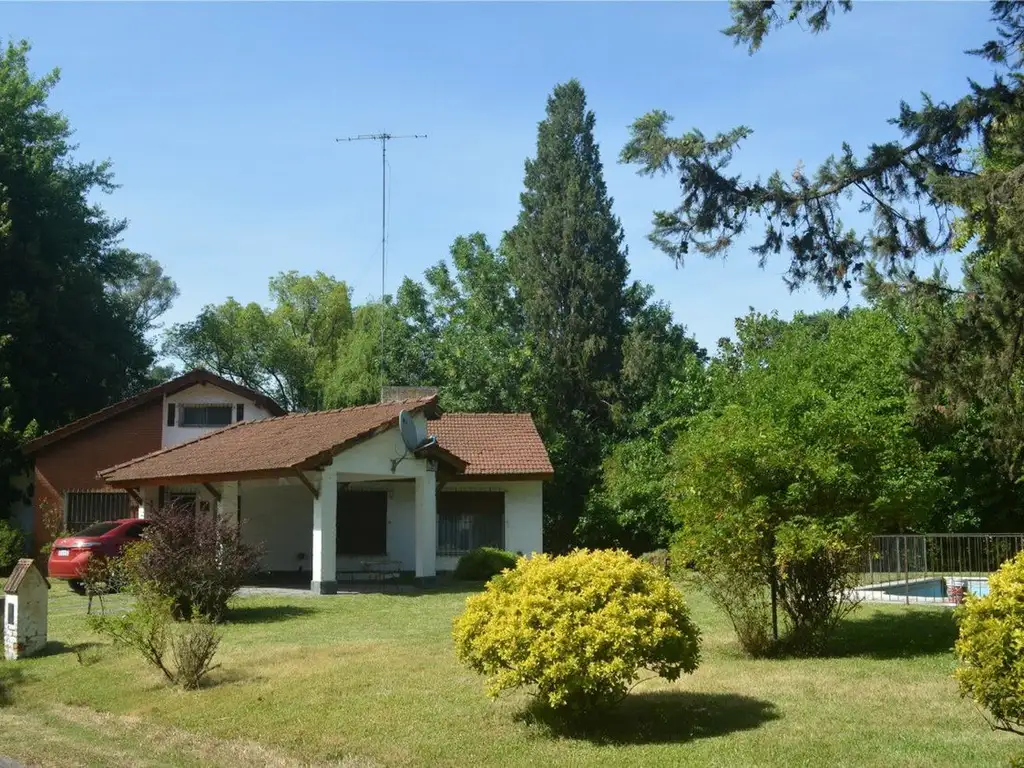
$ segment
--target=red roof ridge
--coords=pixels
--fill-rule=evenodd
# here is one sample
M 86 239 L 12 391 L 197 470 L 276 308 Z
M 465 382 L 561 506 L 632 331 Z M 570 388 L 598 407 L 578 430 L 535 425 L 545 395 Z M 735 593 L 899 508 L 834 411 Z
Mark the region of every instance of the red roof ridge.
M 518 411 L 514 412 L 467 412 L 445 413 L 437 418 L 448 417 L 482 417 L 505 416 L 523 416 L 532 418 L 532 413 L 527 411 Z
M 437 401 L 437 395 L 433 396 L 375 403 L 356 406 L 349 406 L 330 409 L 294 412 L 271 418 L 258 420 L 252 420 L 263 422 L 298 417 L 327 414 L 333 414 L 341 412 L 349 412 L 389 406 L 414 404 L 419 405 L 425 405 L 432 401 Z

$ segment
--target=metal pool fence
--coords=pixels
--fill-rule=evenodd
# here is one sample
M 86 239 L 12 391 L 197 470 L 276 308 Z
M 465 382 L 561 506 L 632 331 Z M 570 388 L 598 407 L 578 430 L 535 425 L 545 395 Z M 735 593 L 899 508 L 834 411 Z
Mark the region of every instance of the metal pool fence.
M 1007 534 L 927 534 L 874 536 L 866 548 L 856 596 L 867 601 L 947 604 L 958 604 L 966 592 L 985 594 L 988 588 L 988 576 L 1004 562 L 1024 549 L 1024 533 Z

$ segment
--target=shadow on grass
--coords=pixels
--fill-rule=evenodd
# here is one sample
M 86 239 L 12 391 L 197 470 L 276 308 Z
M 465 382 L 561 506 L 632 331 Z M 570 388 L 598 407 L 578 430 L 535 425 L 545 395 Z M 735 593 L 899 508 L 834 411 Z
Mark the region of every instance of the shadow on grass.
M 486 582 L 475 582 L 446 580 L 427 585 L 413 585 L 400 592 L 394 593 L 406 597 L 418 597 L 441 594 L 469 594 L 483 591 Z
M 253 606 L 246 605 L 244 602 L 230 606 L 224 621 L 230 624 L 251 624 L 281 622 L 314 614 L 316 610 L 309 606 L 291 604 L 285 605 Z
M 825 655 L 829 657 L 841 657 L 864 656 L 879 659 L 907 658 L 950 653 L 958 633 L 952 611 L 947 609 L 921 608 L 905 608 L 898 613 L 878 612 L 865 619 L 851 618 L 841 623 L 830 643 Z
M 33 655 L 34 658 L 54 656 L 71 653 L 76 654 L 89 651 L 92 647 L 97 647 L 101 644 L 92 642 L 85 642 L 74 644 L 68 644 L 61 641 L 49 640 L 42 649 Z
M 567 719 L 533 704 L 516 715 L 516 720 L 543 728 L 552 736 L 580 739 L 596 744 L 620 745 L 633 744 L 678 743 L 724 735 L 734 732 L 754 729 L 781 716 L 771 702 L 737 694 L 675 691 L 630 694 L 617 708 L 582 719 Z
M 268 679 L 263 675 L 259 674 L 247 668 L 243 669 L 235 667 L 225 668 L 217 666 L 203 680 L 200 687 L 204 689 L 225 685 L 240 684 L 247 684 L 264 681 Z

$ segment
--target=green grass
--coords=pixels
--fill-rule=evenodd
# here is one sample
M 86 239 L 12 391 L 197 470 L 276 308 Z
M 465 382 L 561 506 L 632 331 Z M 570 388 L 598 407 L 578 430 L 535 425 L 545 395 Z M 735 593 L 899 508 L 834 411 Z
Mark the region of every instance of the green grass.
M 740 656 L 726 620 L 699 595 L 690 596 L 696 618 L 704 633 L 704 660 L 697 673 L 672 684 L 656 680 L 641 684 L 610 719 L 581 733 L 556 733 L 529 717 L 526 694 L 489 701 L 479 678 L 458 666 L 453 657 L 449 628 L 466 595 L 455 593 L 341 596 L 333 598 L 238 599 L 210 686 L 191 694 L 171 689 L 140 660 L 110 648 L 86 628 L 83 600 L 55 584 L 51 604 L 51 655 L 0 665 L 8 684 L 8 702 L 0 709 L 3 737 L 0 754 L 37 765 L 184 765 L 509 766 L 1000 766 L 1024 747 L 1024 740 L 991 730 L 973 705 L 958 698 L 951 676 L 954 628 L 949 610 L 924 607 L 862 606 L 845 626 L 828 659 L 753 661 Z

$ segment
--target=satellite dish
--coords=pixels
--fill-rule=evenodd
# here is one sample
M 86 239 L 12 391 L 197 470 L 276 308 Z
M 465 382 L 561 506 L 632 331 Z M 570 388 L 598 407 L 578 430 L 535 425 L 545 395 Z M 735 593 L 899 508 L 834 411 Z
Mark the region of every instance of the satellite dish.
M 420 446 L 422 442 L 417 427 L 413 418 L 407 411 L 402 410 L 399 415 L 399 428 L 402 439 L 405 446 L 408 451 L 416 451 Z
M 436 437 L 429 437 L 421 438 L 419 431 L 412 416 L 407 412 L 403 410 L 399 413 L 398 425 L 401 436 L 406 449 L 406 454 L 401 457 L 391 460 L 393 474 L 398 464 L 407 457 L 409 453 L 416 455 L 418 451 L 437 443 Z

